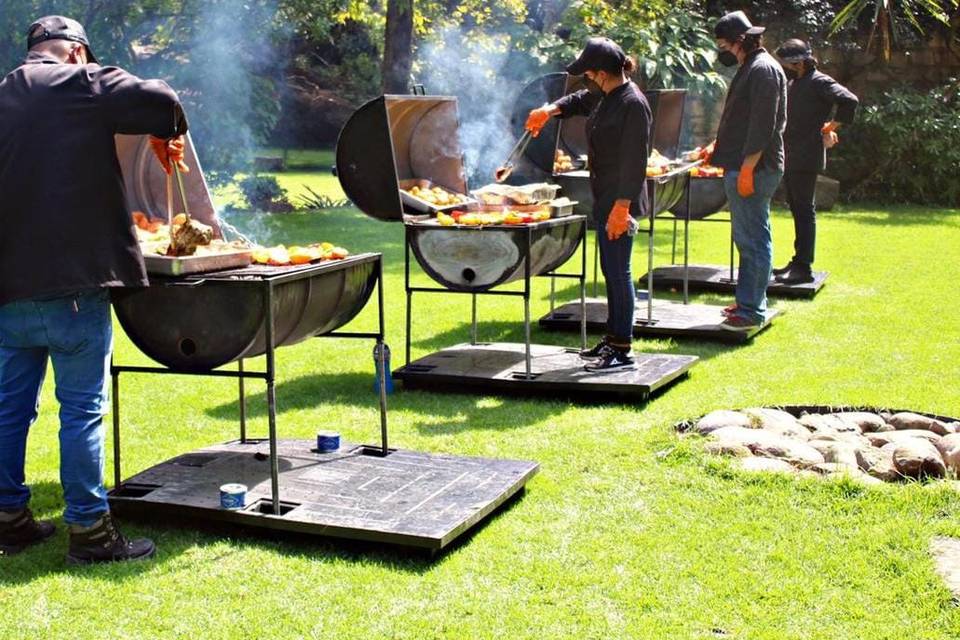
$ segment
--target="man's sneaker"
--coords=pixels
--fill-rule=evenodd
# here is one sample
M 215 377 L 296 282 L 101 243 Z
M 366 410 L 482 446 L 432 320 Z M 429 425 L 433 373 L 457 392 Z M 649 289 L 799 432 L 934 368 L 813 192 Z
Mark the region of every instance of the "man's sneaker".
M 795 266 L 788 271 L 775 277 L 776 282 L 790 285 L 814 282 L 814 277 L 810 268 L 795 265 Z
M 39 543 L 52 536 L 56 530 L 52 522 L 35 520 L 29 508 L 24 508 L 23 510 L 3 513 L 0 519 L 0 556 L 10 556 L 19 553 L 31 545 Z
M 147 559 L 155 554 L 155 545 L 151 540 L 144 538 L 130 540 L 121 534 L 109 513 L 106 513 L 90 527 L 70 526 L 70 544 L 67 559 L 68 564 L 84 564 Z
M 592 359 L 601 357 L 605 349 L 608 345 L 608 338 L 605 336 L 593 347 L 589 349 L 584 349 L 579 352 L 579 357 L 583 359 Z
M 735 314 L 738 308 L 737 302 L 735 302 L 723 308 L 722 312 L 721 312 L 723 316 L 728 317 Z
M 740 315 L 733 314 L 728 316 L 719 326 L 723 329 L 731 331 L 748 332 L 761 327 L 760 323 L 754 321 L 746 318 Z
M 633 367 L 634 361 L 630 355 L 629 349 L 620 349 L 606 344 L 598 360 L 585 365 L 585 370 L 592 372 L 602 372 L 616 370 L 620 370 Z
M 790 271 L 795 265 L 794 260 L 789 261 L 784 267 L 771 269 L 774 276 L 778 276 L 786 273 Z

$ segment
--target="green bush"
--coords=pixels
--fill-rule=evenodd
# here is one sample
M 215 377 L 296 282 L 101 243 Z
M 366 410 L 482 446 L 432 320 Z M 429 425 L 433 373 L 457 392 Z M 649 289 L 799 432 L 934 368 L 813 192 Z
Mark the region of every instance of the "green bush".
M 952 206 L 960 206 L 960 187 L 956 167 L 960 166 L 960 100 L 958 96 L 958 82 L 954 80 L 929 92 L 905 87 L 888 91 L 877 101 L 862 108 L 854 125 L 841 130 L 841 144 L 834 149 L 828 173 L 841 181 L 846 199 L 882 202 L 906 202 Z
M 252 175 L 239 180 L 238 186 L 250 208 L 257 210 L 275 212 L 288 211 L 292 209 L 287 199 L 286 190 L 281 187 L 274 176 Z

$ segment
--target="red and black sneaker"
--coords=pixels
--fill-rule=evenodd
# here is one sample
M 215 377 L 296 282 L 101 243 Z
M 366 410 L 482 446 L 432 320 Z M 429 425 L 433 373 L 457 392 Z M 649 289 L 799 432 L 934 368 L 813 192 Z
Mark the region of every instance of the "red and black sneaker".
M 610 345 L 605 345 L 599 358 L 596 360 L 584 366 L 585 370 L 590 372 L 599 373 L 616 370 L 631 369 L 634 365 L 634 361 L 630 354 L 630 348 L 622 348 Z
M 35 520 L 29 507 L 22 510 L 3 513 L 4 517 L 0 522 L 0 556 L 9 556 L 17 554 L 32 545 L 37 544 L 51 537 L 55 531 L 55 527 L 52 522 Z
M 722 329 L 731 331 L 744 332 L 749 332 L 760 328 L 761 324 L 737 314 L 731 314 L 719 325 Z
M 733 315 L 737 311 L 738 307 L 737 303 L 735 302 L 725 307 L 724 307 L 721 313 L 726 317 Z

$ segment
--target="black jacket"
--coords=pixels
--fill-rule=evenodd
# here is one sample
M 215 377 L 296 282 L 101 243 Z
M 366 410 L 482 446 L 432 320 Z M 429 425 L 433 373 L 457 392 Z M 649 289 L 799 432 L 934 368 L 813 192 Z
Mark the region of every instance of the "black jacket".
M 631 200 L 631 214 L 637 217 L 645 217 L 649 210 L 645 187 L 647 159 L 650 153 L 652 114 L 647 98 L 631 80 L 606 94 L 592 94 L 585 90 L 565 96 L 556 102 L 561 118 L 579 115 L 588 117 L 586 125 L 591 183 L 594 200 L 593 214 L 596 220 L 604 222 L 616 199 Z
M 784 170 L 783 133 L 786 119 L 787 97 L 787 81 L 781 65 L 762 48 L 751 53 L 737 71 L 728 91 L 717 135 L 712 164 L 727 170 L 739 170 L 745 157 L 758 152 L 762 153 L 757 169 Z
M 142 80 L 117 67 L 63 64 L 53 57 L 35 52 L 0 82 L 0 304 L 23 299 L 53 296 L 91 288 L 144 285 L 147 280 L 131 217 L 125 203 L 124 185 L 115 149 L 114 134 L 151 134 L 166 138 L 186 132 L 187 125 L 176 95 L 162 80 Z
M 858 105 L 858 97 L 826 74 L 814 70 L 790 82 L 788 90 L 788 116 L 784 137 L 787 172 L 820 172 L 825 168 L 826 154 L 822 142 L 821 128 L 830 118 L 831 112 L 836 108 L 835 120 L 844 124 L 852 124 Z

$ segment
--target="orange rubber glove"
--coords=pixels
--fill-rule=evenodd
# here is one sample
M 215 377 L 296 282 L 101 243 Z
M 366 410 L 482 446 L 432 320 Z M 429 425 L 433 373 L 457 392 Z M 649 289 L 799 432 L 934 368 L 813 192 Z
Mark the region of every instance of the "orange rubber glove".
M 838 126 L 833 120 L 823 125 L 820 132 L 824 135 L 835 131 Z
M 185 145 L 184 138 L 182 135 L 169 139 L 164 139 L 152 136 L 148 137 L 151 148 L 161 165 L 166 174 L 171 175 L 174 162 L 181 173 L 186 173 L 191 171 L 184 161 L 185 153 Z
M 755 193 L 754 180 L 754 167 L 747 165 L 743 165 L 737 179 L 737 191 L 740 196 L 744 198 L 750 197 Z
M 629 230 L 630 214 L 630 209 L 629 204 L 624 204 L 618 201 L 612 208 L 608 217 L 606 224 L 606 228 L 608 240 L 615 241 Z
M 825 149 L 831 149 L 838 143 L 839 139 L 838 135 L 835 131 L 830 131 L 823 134 L 822 137 L 823 145 Z
M 704 164 L 709 165 L 713 155 L 715 146 L 715 140 L 701 150 L 700 157 L 704 162 Z
M 543 128 L 549 120 L 551 116 L 550 112 L 546 107 L 543 107 L 532 110 L 529 114 L 525 124 L 525 129 L 531 132 L 533 137 L 537 137 Z

